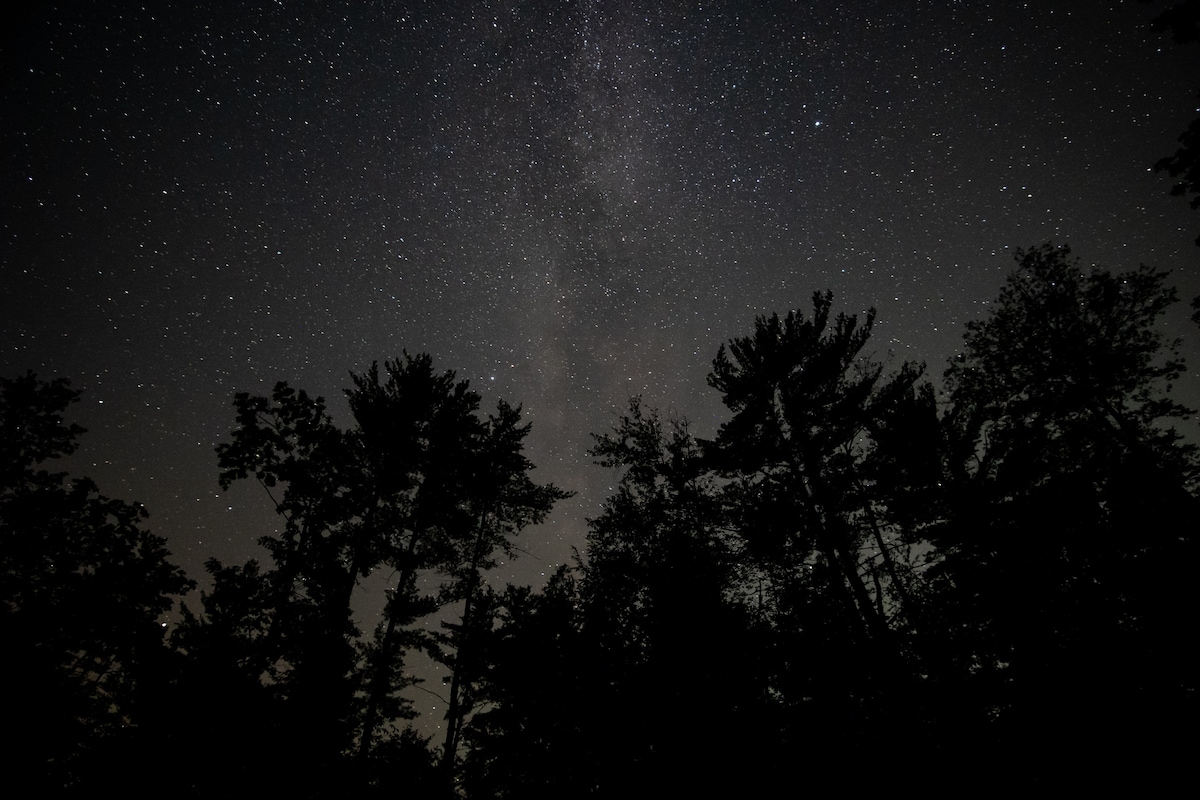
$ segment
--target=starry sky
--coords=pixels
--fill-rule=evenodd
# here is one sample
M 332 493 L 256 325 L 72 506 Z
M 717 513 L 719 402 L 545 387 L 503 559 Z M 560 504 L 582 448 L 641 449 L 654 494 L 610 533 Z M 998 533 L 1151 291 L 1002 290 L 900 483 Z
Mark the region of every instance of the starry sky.
M 219 490 L 214 446 L 232 430 L 234 392 L 267 393 L 277 379 L 326 397 L 338 422 L 350 424 L 341 390 L 373 361 L 422 351 L 470 382 L 490 408 L 499 397 L 524 405 L 536 477 L 579 493 L 521 542 L 528 554 L 502 570 L 504 580 L 532 583 L 570 557 L 615 479 L 586 456 L 590 432 L 607 431 L 634 393 L 710 436 L 726 416 L 704 379 L 720 342 L 750 332 L 755 315 L 809 306 L 813 291 L 832 289 L 837 310 L 879 309 L 871 347 L 878 358 L 926 360 L 936 378 L 961 341 L 964 321 L 986 313 L 1019 247 L 1067 242 L 1084 261 L 1124 270 L 1142 262 L 1173 270 L 1183 298 L 1200 295 L 1200 219 L 1152 168 L 1198 111 L 1200 47 L 1177 46 L 1147 24 L 1165 4 L 1095 0 L 798 0 L 794 2 L 254 2 L 40 3 L 6 15 L 0 105 L 0 375 L 67 376 L 84 395 L 72 414 L 89 432 L 69 468 L 97 480 L 105 494 L 146 504 L 151 528 L 195 578 L 210 554 L 235 562 L 260 553 L 253 540 L 279 527 L 266 497 L 255 484 Z M 1196 405 L 1200 352 L 1183 303 L 1166 325 L 1194 364 L 1178 398 Z

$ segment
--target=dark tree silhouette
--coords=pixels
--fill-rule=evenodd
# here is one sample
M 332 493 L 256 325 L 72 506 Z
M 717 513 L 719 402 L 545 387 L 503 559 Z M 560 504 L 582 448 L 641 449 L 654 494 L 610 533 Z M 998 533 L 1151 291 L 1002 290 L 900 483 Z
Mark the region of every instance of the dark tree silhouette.
M 586 564 L 556 574 L 542 594 L 512 588 L 497 601 L 502 621 L 487 646 L 489 679 L 482 695 L 492 707 L 478 718 L 466 764 L 467 787 L 481 796 L 524 797 L 602 796 L 623 798 L 638 791 L 711 792 L 746 790 L 758 784 L 772 747 L 742 734 L 763 724 L 766 689 L 760 674 L 753 620 L 742 598 L 713 475 L 704 465 L 702 449 L 681 420 L 667 423 L 635 399 L 610 433 L 596 436 L 591 454 L 605 467 L 621 470 L 617 490 L 589 526 Z M 734 659 L 719 656 L 726 649 L 738 653 Z
M 74 452 L 83 428 L 65 422 L 63 414 L 79 395 L 62 379 L 45 382 L 30 373 L 14 379 L 0 379 L 0 648 L 3 652 L 4 722 L 8 786 L 53 793 L 72 783 L 104 784 L 116 779 L 97 753 L 111 753 L 135 738 L 144 718 L 143 695 L 165 661 L 161 616 L 191 584 L 179 568 L 169 562 L 164 540 L 143 530 L 146 511 L 139 505 L 103 497 L 90 479 L 69 479 L 66 473 L 46 470 L 48 463 Z
M 1197 450 L 1168 425 L 1193 414 L 1167 394 L 1184 367 L 1172 342 L 1163 340 L 1157 321 L 1176 298 L 1163 273 L 1146 267 L 1120 274 L 1082 266 L 1066 249 L 1048 245 L 1017 253 L 1018 269 L 1009 277 L 990 317 L 968 324 L 963 353 L 945 374 L 953 406 L 947 420 L 951 449 L 953 519 L 933 536 L 943 560 L 932 572 L 946 590 L 939 600 L 958 661 L 970 675 L 962 694 L 996 721 L 987 735 L 999 736 L 999 756 L 1037 759 L 1046 773 L 1063 776 L 1106 759 L 1141 766 L 1152 749 L 1175 753 L 1182 738 L 1158 733 L 1186 725 L 1196 689 L 1179 632 L 1187 627 L 1187 566 L 1195 557 Z
M 712 463 L 726 481 L 724 492 L 731 522 L 754 565 L 758 585 L 773 626 L 771 689 L 783 710 L 785 739 L 832 765 L 849 766 L 880 728 L 908 729 L 897 747 L 913 747 L 919 736 L 912 725 L 920 705 L 919 672 L 911 642 L 914 521 L 887 504 L 902 494 L 886 483 L 902 472 L 894 461 L 918 457 L 891 446 L 890 456 L 880 450 L 880 440 L 901 427 L 900 419 L 913 417 L 927 391 L 918 388 L 922 366 L 905 363 L 890 375 L 864 353 L 875 316 L 871 310 L 861 326 L 853 315 L 831 316 L 832 294 L 816 293 L 811 319 L 798 312 L 756 319 L 753 335 L 734 339 L 718 351 L 709 380 L 734 416 L 722 425 L 710 449 Z
M 1002 479 L 1001 471 L 1012 467 L 1008 460 L 1033 437 L 1038 445 L 1040 463 L 1039 472 L 1070 464 L 1053 462 L 1053 445 L 1075 445 L 1075 434 L 1098 455 L 1131 454 L 1159 462 L 1189 483 L 1195 476 L 1195 451 L 1168 422 L 1189 418 L 1193 412 L 1168 396 L 1184 365 L 1178 353 L 1179 341 L 1166 341 L 1158 329 L 1158 319 L 1177 299 L 1177 292 L 1166 284 L 1167 274 L 1146 266 L 1118 275 L 1097 268 L 1085 269 L 1066 247 L 1043 246 L 1017 252 L 1018 269 L 1008 277 L 995 308 L 987 319 L 967 323 L 964 351 L 945 373 L 956 423 L 969 450 L 960 453 L 959 470 L 991 480 Z
M 295 751 L 296 774 L 336 773 L 339 754 L 348 749 L 354 735 L 357 652 L 355 646 L 359 631 L 351 619 L 351 598 L 357 580 L 378 566 L 380 542 L 375 534 L 369 484 L 353 439 L 334 424 L 321 400 L 280 382 L 269 398 L 240 393 L 235 399 L 238 424 L 229 443 L 218 446 L 222 488 L 252 475 L 266 488 L 284 522 L 281 534 L 259 539 L 269 553 L 272 569 L 228 569 L 216 562 L 209 564 L 216 588 L 205 599 L 206 615 L 194 621 L 218 629 L 191 639 L 211 642 L 218 631 L 227 631 L 242 641 L 228 644 L 222 649 L 247 653 L 254 661 L 246 666 L 255 679 L 268 683 L 286 715 Z M 266 602 L 266 606 L 237 606 L 236 600 Z M 220 624 L 231 616 L 239 621 L 230 627 Z
M 1179 196 L 1194 195 L 1189 202 L 1193 208 L 1200 208 L 1200 118 L 1192 121 L 1179 138 L 1181 146 L 1173 155 L 1162 159 L 1156 165 L 1156 169 L 1167 171 L 1174 178 L 1178 179 L 1172 188 L 1172 193 Z M 1165 11 L 1155 18 L 1152 24 L 1156 31 L 1169 31 L 1176 44 L 1191 44 L 1200 43 L 1200 0 L 1183 0 Z M 1196 242 L 1200 246 L 1200 237 Z
M 683 597 L 693 593 L 691 602 L 710 607 L 734 586 L 734 554 L 723 522 L 716 480 L 704 463 L 701 443 L 692 437 L 684 420 L 663 421 L 657 412 L 644 409 L 636 397 L 610 434 L 593 435 L 595 443 L 590 453 L 601 466 L 622 471 L 616 491 L 605 503 L 602 514 L 590 520 L 583 590 L 591 613 L 620 647 L 639 649 L 656 636 L 658 627 L 671 627 L 682 620 L 668 608 L 678 603 L 689 604 Z
M 922 367 L 905 363 L 894 376 L 884 378 L 883 367 L 862 356 L 875 317 L 872 310 L 861 327 L 854 316 L 840 314 L 831 322 L 832 295 L 817 293 L 811 320 L 797 312 L 756 319 L 754 335 L 732 340 L 718 351 L 708 383 L 720 391 L 733 417 L 723 424 L 712 447 L 713 462 L 730 478 L 729 496 L 739 529 L 751 549 L 768 556 L 773 581 L 783 587 L 809 583 L 831 597 L 855 635 L 884 641 L 904 591 L 895 549 L 876 514 L 876 503 L 862 479 L 863 463 L 873 447 L 870 431 L 896 405 L 912 394 Z M 874 557 L 862 559 L 872 549 Z
M 473 708 L 472 630 L 492 624 L 483 607 L 483 574 L 495 565 L 499 552 L 515 558 L 511 539 L 527 526 L 541 521 L 564 491 L 532 483 L 522 447 L 530 426 L 521 423 L 519 409 L 502 402 L 492 417 L 479 416 L 479 397 L 450 372 L 435 374 L 429 356 L 405 356 L 353 377 L 348 396 L 355 426 L 343 431 L 328 416 L 323 401 L 279 383 L 271 398 L 237 395 L 238 425 L 230 443 L 219 446 L 222 486 L 253 475 L 266 489 L 284 520 L 282 534 L 261 539 L 271 558 L 272 568 L 210 566 L 215 588 L 204 597 L 205 616 L 186 619 L 179 640 L 186 649 L 233 656 L 239 672 L 268 687 L 296 751 L 290 756 L 305 790 L 340 785 L 355 753 L 359 773 L 379 774 L 375 765 L 398 747 L 409 753 L 416 744 L 394 725 L 412 714 L 399 692 L 415 680 L 404 664 L 407 652 L 422 647 L 451 666 L 450 709 L 442 766 L 452 779 L 461 728 Z M 378 568 L 391 575 L 381 620 L 371 641 L 364 638 L 350 616 L 356 585 Z M 450 603 L 460 603 L 459 621 L 445 636 L 433 637 L 413 622 Z
M 381 498 L 389 498 L 380 517 L 388 549 L 382 561 L 395 572 L 382 619 L 368 648 L 364 721 L 358 745 L 359 758 L 366 756 L 383 724 L 390 718 L 408 716 L 398 691 L 411 682 L 404 670 L 404 655 L 410 647 L 429 649 L 436 644 L 426 632 L 408 626 L 440 605 L 439 599 L 420 587 L 421 577 L 433 571 L 443 576 L 460 565 L 459 556 L 478 519 L 468 506 L 478 461 L 477 450 L 486 425 L 477 417 L 479 398 L 465 381 L 456 382 L 451 371 L 435 375 L 428 355 L 406 356 L 385 364 L 383 377 L 375 365 L 363 376 L 354 376 L 354 388 L 347 393 L 358 427 L 362 451 L 367 455 Z
M 462 768 L 462 786 L 468 797 L 549 799 L 593 795 L 610 769 L 621 767 L 601 758 L 609 728 L 604 727 L 604 713 L 611 693 L 600 675 L 605 671 L 597 641 L 583 632 L 582 605 L 576 574 L 565 565 L 552 574 L 540 593 L 525 587 L 508 586 L 502 594 L 488 598 L 499 624 L 483 632 L 476 644 L 476 661 L 488 678 L 479 685 L 477 700 L 481 707 L 463 736 L 469 744 Z
M 1160 160 L 1155 166 L 1156 170 L 1166 171 L 1176 181 L 1172 187 L 1172 194 L 1179 196 L 1191 196 L 1190 207 L 1200 209 L 1200 118 L 1194 119 L 1179 137 L 1180 146 L 1174 154 Z M 1200 0 L 1183 0 L 1165 11 L 1155 18 L 1152 24 L 1156 31 L 1169 31 L 1176 44 L 1200 44 Z M 1195 242 L 1200 246 L 1200 236 Z
M 1118 274 L 1080 264 L 1064 246 L 1022 250 L 988 317 L 968 323 L 961 355 L 946 370 L 942 400 L 911 363 L 890 372 L 865 354 L 874 317 L 833 316 L 831 295 L 815 294 L 812 315 L 767 316 L 718 351 L 709 380 L 732 414 L 709 442 L 633 400 L 610 432 L 595 436 L 590 455 L 620 478 L 588 530 L 586 554 L 556 572 L 543 590 L 491 587 L 488 575 L 567 492 L 532 481 L 520 408 L 501 402 L 486 416 L 466 382 L 410 355 L 352 376 L 349 429 L 335 425 L 322 400 L 279 383 L 269 397 L 236 395 L 237 427 L 218 451 L 221 485 L 254 477 L 281 513 L 281 531 L 261 539 L 265 557 L 232 567 L 211 559 L 199 614 L 185 608 L 167 649 L 158 618 L 190 584 L 141 525 L 146 512 L 44 467 L 74 450 L 81 430 L 62 419 L 75 394 L 64 381 L 0 380 L 0 644 L 4 644 L 12 778 L 48 792 L 110 784 L 180 796 L 627 797 L 636 793 L 766 794 L 804 768 L 832 784 L 850 782 L 862 765 L 932 764 L 921 785 L 936 793 L 969 778 L 992 786 L 1167 786 L 1195 748 L 1196 676 L 1190 651 L 1192 565 L 1196 560 L 1200 449 L 1172 427 L 1195 416 L 1170 394 L 1185 365 L 1160 323 L 1176 296 L 1165 273 L 1145 266 Z M 445 734 L 435 743 L 402 726 L 412 713 L 402 691 L 417 680 L 406 662 L 417 648 L 447 666 Z M 373 636 L 354 624 L 365 579 L 387 585 Z
M 1178 139 L 1180 146 L 1175 153 L 1159 160 L 1155 165 L 1156 170 L 1165 171 L 1176 180 L 1171 189 L 1172 194 L 1179 196 L 1191 196 L 1190 207 L 1200 209 L 1200 116 L 1190 123 Z M 1176 44 L 1200 44 L 1200 0 L 1182 0 L 1157 16 L 1151 24 L 1159 32 L 1169 31 Z M 1200 326 L 1200 295 L 1192 299 L 1193 314 L 1191 319 Z M 1200 247 L 1200 236 L 1195 241 Z
M 484 590 L 483 574 L 499 565 L 496 557 L 517 558 L 513 540 L 528 526 L 542 522 L 555 503 L 572 495 L 552 485 L 536 485 L 528 476 L 534 465 L 523 455 L 523 443 L 531 426 L 520 422 L 520 409 L 501 402 L 482 428 L 468 463 L 471 475 L 464 497 L 458 501 L 465 515 L 465 527 L 451 542 L 453 553 L 442 569 L 447 579 L 439 598 L 446 603 L 463 603 L 458 623 L 443 623 L 447 633 L 442 639 L 441 661 L 451 669 L 442 769 L 453 775 L 464 723 L 475 707 L 479 681 L 484 678 L 475 640 L 492 629 L 496 609 L 492 595 Z
M 624 796 L 641 784 L 681 793 L 752 791 L 773 748 L 747 741 L 739 732 L 759 727 L 772 704 L 767 698 L 761 654 L 763 629 L 753 593 L 749 598 L 738 556 L 740 545 L 726 523 L 718 479 L 708 467 L 702 443 L 690 434 L 686 420 L 665 420 L 635 399 L 610 433 L 595 436 L 591 454 L 600 466 L 621 470 L 619 483 L 598 517 L 590 520 L 582 587 L 584 632 L 598 641 L 608 673 L 610 721 L 605 729 L 612 730 L 609 759 L 622 765 L 623 785 L 610 775 L 606 780 L 608 792 Z M 714 657 L 714 649 L 739 654 L 733 659 Z M 638 727 L 629 731 L 628 718 L 639 719 Z M 696 762 L 711 764 L 708 770 L 694 770 Z

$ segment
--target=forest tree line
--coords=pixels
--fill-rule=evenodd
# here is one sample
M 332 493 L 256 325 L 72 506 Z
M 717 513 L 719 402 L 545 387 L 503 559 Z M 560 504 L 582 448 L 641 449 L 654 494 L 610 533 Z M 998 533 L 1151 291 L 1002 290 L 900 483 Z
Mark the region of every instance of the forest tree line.
M 75 448 L 82 430 L 65 419 L 76 394 L 64 380 L 0 379 L 0 557 L 9 780 L 47 792 L 109 785 L 156 797 L 266 796 L 625 797 L 638 790 L 753 796 L 774 786 L 861 785 L 916 771 L 923 786 L 1013 786 L 1172 781 L 1197 746 L 1193 594 L 1200 454 L 1174 426 L 1196 417 L 1169 394 L 1185 365 L 1159 324 L 1177 297 L 1165 273 L 1145 266 L 1121 274 L 1083 265 L 1063 246 L 1023 250 L 988 315 L 967 324 L 962 349 L 934 387 L 923 364 L 888 367 L 869 356 L 874 315 L 835 314 L 830 293 L 815 293 L 811 308 L 763 318 L 719 349 L 707 379 L 729 412 L 711 441 L 633 398 L 612 430 L 595 435 L 590 455 L 620 480 L 589 528 L 582 556 L 539 588 L 494 585 L 488 574 L 568 492 L 532 480 L 520 408 L 501 401 L 486 413 L 476 392 L 424 355 L 406 355 L 351 377 L 351 427 L 339 428 L 320 399 L 280 382 L 270 396 L 236 395 L 232 436 L 217 448 L 220 485 L 257 480 L 281 516 L 281 531 L 261 538 L 262 557 L 238 565 L 209 560 L 206 590 L 184 601 L 196 584 L 171 562 L 163 540 L 145 530 L 141 506 L 101 496 L 94 484 L 47 468 Z M 444 719 L 437 741 L 416 734 L 407 693 L 418 653 L 445 664 Z M 389 576 L 378 627 L 360 631 L 351 612 L 357 590 L 370 574 Z M 181 620 L 167 631 L 162 615 L 178 606 Z

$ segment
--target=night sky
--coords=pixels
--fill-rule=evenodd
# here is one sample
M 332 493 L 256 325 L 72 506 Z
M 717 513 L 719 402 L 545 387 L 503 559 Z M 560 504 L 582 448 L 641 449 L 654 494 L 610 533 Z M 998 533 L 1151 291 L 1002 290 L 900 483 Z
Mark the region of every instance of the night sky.
M 879 358 L 926 360 L 935 379 L 1012 267 L 1015 248 L 1067 242 L 1084 261 L 1124 270 L 1142 262 L 1172 270 L 1184 299 L 1200 294 L 1200 215 L 1169 193 L 1170 178 L 1151 170 L 1198 111 L 1200 47 L 1179 47 L 1147 24 L 1165 3 L 984 0 L 810 0 L 806 2 L 531 2 L 42 4 L 6 20 L 0 110 L 3 168 L 0 190 L 0 375 L 67 376 L 84 395 L 72 414 L 89 430 L 71 471 L 95 478 L 106 495 L 144 503 L 178 562 L 197 578 L 208 555 L 239 562 L 260 552 L 253 540 L 278 526 L 265 494 L 252 483 L 220 491 L 214 447 L 232 430 L 234 392 L 268 393 L 277 379 L 326 397 L 338 422 L 349 425 L 342 389 L 373 361 L 424 351 L 480 391 L 487 409 L 500 397 L 525 405 L 536 478 L 580 493 L 522 541 L 529 554 L 503 569 L 500 579 L 529 583 L 571 557 L 614 479 L 586 456 L 590 433 L 608 430 L 633 393 L 711 435 L 726 415 L 704 378 L 721 341 L 751 332 L 754 315 L 809 306 L 813 290 L 833 290 L 836 310 L 879 309 L 872 347 Z M 1193 366 L 1178 398 L 1196 405 L 1200 352 L 1183 303 L 1170 322 Z

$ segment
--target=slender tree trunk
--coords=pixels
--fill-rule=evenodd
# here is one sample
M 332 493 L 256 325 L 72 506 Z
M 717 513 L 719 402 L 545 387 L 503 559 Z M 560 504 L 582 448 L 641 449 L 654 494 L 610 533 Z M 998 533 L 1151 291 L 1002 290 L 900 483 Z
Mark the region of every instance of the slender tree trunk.
M 793 460 L 793 467 L 797 469 L 798 483 L 804 491 L 806 504 L 810 507 L 818 532 L 818 543 L 826 559 L 841 576 L 839 593 L 844 597 L 848 588 L 850 598 L 848 606 L 862 622 L 868 636 L 875 639 L 883 639 L 888 633 L 886 619 L 878 615 L 870 600 L 869 594 L 859 575 L 858 564 L 845 545 L 849 537 L 847 526 L 842 520 L 829 510 L 824 500 L 830 494 L 820 476 L 820 459 L 812 459 L 806 464 L 807 468 L 801 471 Z M 816 461 L 815 467 L 810 461 Z
M 396 637 L 397 621 L 401 616 L 408 589 L 415 579 L 415 551 L 419 535 L 414 531 L 404 556 L 404 568 L 397 583 L 395 592 L 385 607 L 387 623 L 367 689 L 367 702 L 357 756 L 362 759 L 368 755 L 373 742 L 374 733 L 379 723 L 379 708 L 390 690 L 388 675 Z
M 460 700 L 465 658 L 470 653 L 467 647 L 468 627 L 471 623 L 471 614 L 474 591 L 470 590 L 465 601 L 460 630 L 460 639 L 456 652 L 446 715 L 447 727 L 442 756 L 441 767 L 448 777 L 452 777 L 457 751 L 462 713 L 460 709 L 461 699 Z
M 462 720 L 467 710 L 462 709 L 462 690 L 466 662 L 472 656 L 470 639 L 475 598 L 480 582 L 479 565 L 485 554 L 487 510 L 480 515 L 468 576 L 463 611 L 460 626 L 460 638 L 457 646 L 446 715 L 447 727 L 442 757 L 441 768 L 448 778 L 452 778 L 461 731 Z
M 862 483 L 856 477 L 856 482 L 863 504 L 872 536 L 880 552 L 886 572 L 900 600 L 903 613 L 907 616 L 911 625 L 912 621 L 910 614 L 911 606 L 907 586 L 900 576 L 899 572 L 883 537 L 881 528 L 869 498 Z M 883 592 L 881 586 L 877 591 Z

